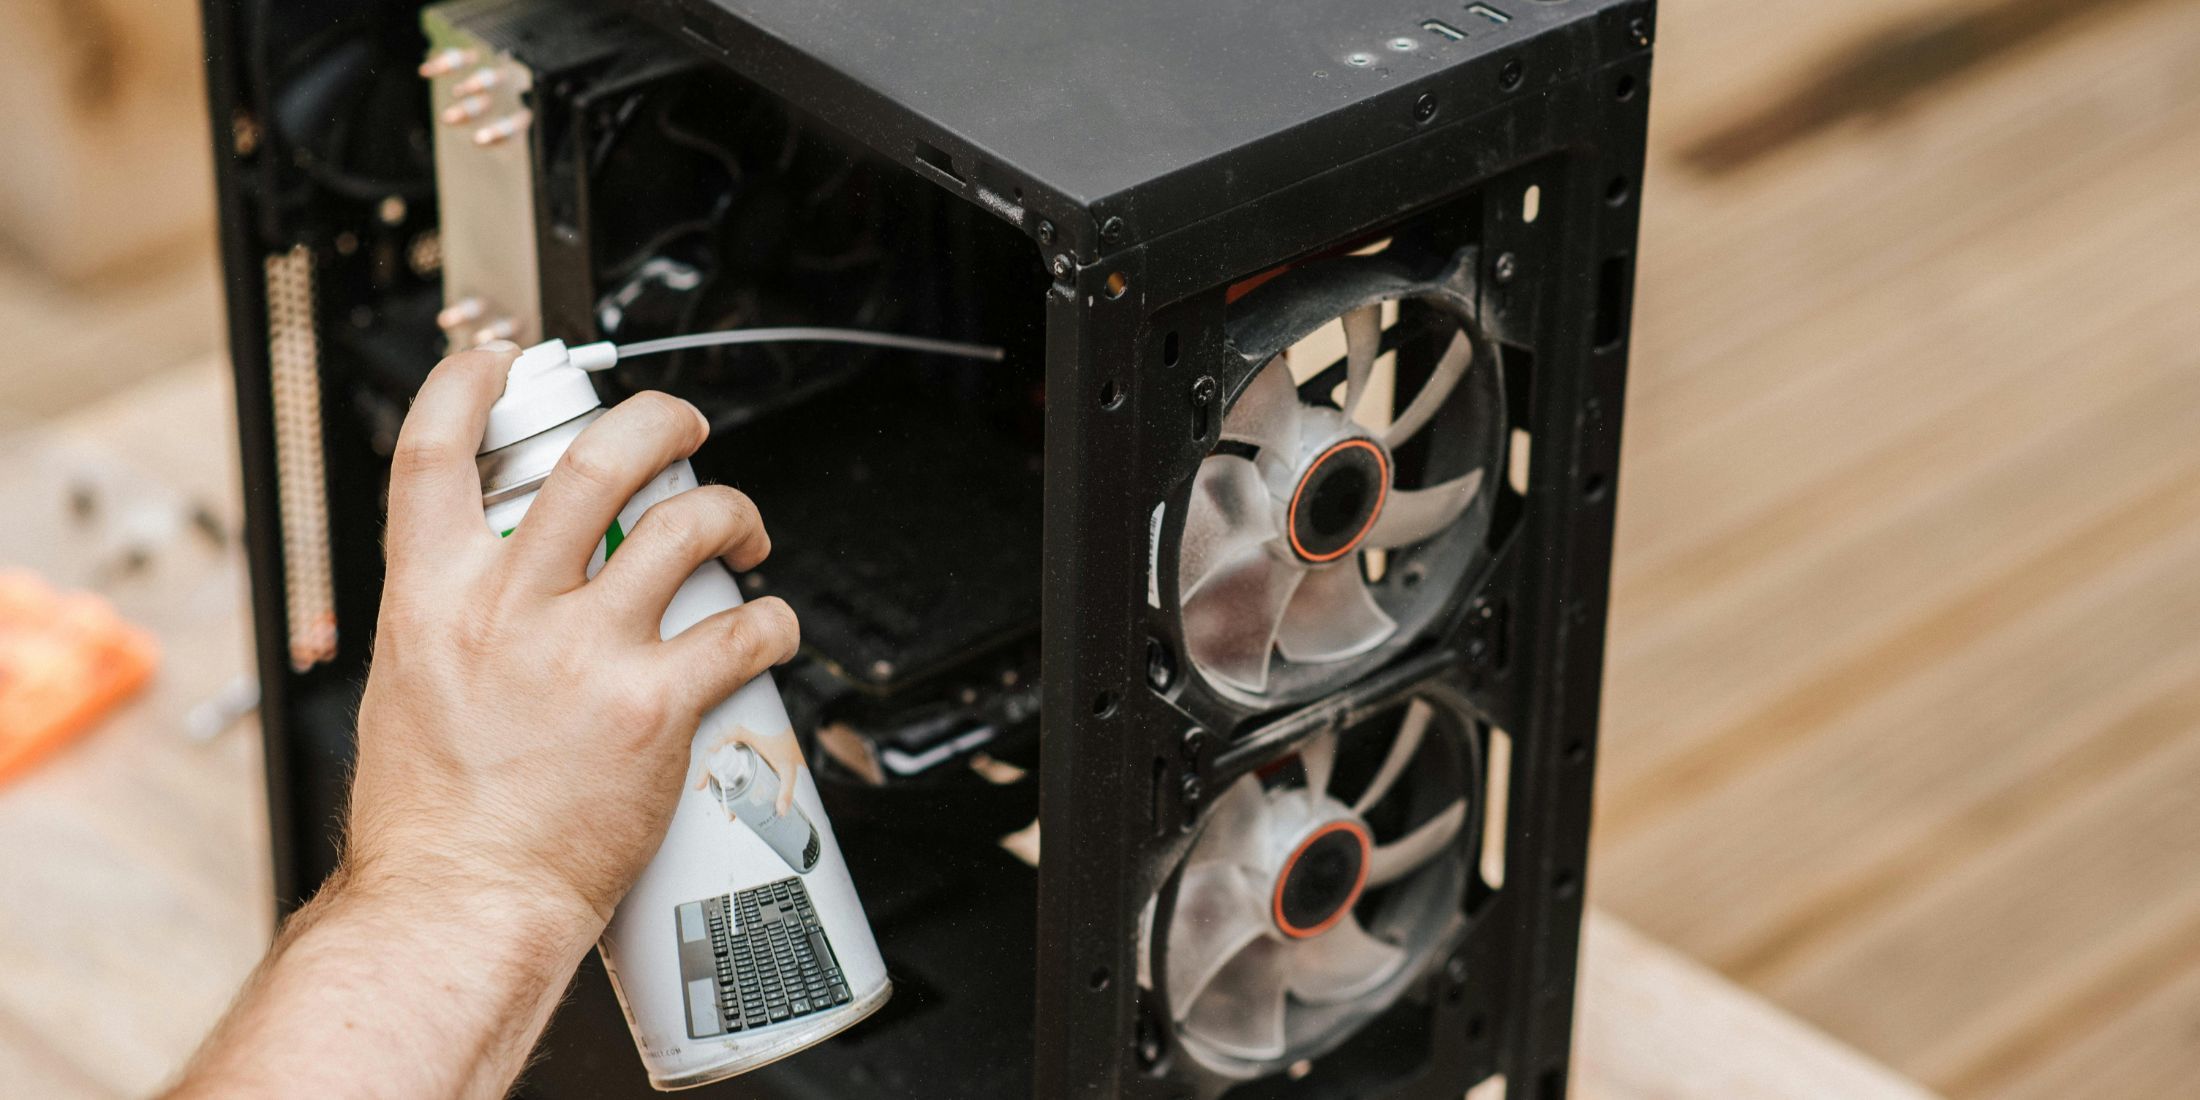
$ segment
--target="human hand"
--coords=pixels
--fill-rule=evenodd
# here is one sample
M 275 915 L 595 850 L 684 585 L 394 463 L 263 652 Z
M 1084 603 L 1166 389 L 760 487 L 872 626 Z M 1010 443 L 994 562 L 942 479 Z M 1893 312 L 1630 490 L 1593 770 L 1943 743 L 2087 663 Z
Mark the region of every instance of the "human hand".
M 737 727 L 734 731 L 716 739 L 704 754 L 705 758 L 730 745 L 746 745 L 769 766 L 780 780 L 775 809 L 775 815 L 783 816 L 793 807 L 797 782 L 797 770 L 806 763 L 798 740 L 791 729 L 772 734 L 759 734 L 745 727 Z M 707 786 L 710 776 L 706 773 L 697 779 L 693 789 L 701 790 Z
M 403 427 L 391 469 L 386 585 L 362 709 L 346 868 L 353 880 L 475 892 L 555 910 L 595 934 L 660 843 L 682 786 L 692 737 L 702 713 L 796 650 L 799 626 L 784 602 L 766 598 L 711 616 L 671 639 L 659 639 L 660 621 L 673 592 L 697 567 L 717 556 L 744 570 L 763 561 L 770 546 L 752 503 L 733 489 L 706 485 L 652 507 L 594 579 L 585 576 L 590 557 L 614 516 L 649 479 L 705 442 L 708 425 L 693 406 L 660 393 L 637 394 L 591 424 L 561 459 L 513 536 L 499 540 L 484 522 L 474 455 L 517 349 L 508 345 L 455 355 L 428 376 Z

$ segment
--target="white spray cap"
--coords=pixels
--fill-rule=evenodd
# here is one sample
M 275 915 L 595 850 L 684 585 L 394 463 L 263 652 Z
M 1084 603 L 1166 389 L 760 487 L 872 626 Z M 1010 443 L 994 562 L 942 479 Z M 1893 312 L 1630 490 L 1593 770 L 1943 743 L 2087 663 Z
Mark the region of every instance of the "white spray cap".
M 617 362 L 617 351 L 610 343 L 593 343 L 569 349 L 562 340 L 551 340 L 526 349 L 511 366 L 503 394 L 491 408 L 479 453 L 494 451 L 598 409 L 600 401 L 588 377 L 588 371 L 605 369 Z

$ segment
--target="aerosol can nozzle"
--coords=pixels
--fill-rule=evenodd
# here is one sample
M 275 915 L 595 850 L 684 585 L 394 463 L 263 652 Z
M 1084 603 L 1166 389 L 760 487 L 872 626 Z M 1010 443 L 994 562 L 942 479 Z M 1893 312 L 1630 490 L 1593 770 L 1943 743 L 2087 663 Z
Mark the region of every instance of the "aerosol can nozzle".
M 555 338 L 525 349 L 509 369 L 504 393 L 491 408 L 481 449 L 483 453 L 501 448 L 588 413 L 601 404 L 587 373 L 612 367 L 619 359 L 617 348 L 606 341 L 571 347 Z

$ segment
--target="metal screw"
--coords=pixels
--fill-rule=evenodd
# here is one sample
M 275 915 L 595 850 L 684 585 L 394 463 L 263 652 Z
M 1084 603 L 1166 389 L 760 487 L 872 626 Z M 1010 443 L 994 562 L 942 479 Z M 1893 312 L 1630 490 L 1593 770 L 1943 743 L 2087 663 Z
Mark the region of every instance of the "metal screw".
M 1181 743 L 1182 753 L 1189 759 L 1196 760 L 1204 749 L 1206 736 L 1203 730 L 1198 727 L 1192 727 L 1184 733 Z
M 1495 262 L 1493 272 L 1496 281 L 1500 284 L 1510 284 L 1518 274 L 1518 260 L 1513 253 L 1507 252 L 1498 256 Z
M 1059 254 L 1054 258 L 1051 268 L 1052 273 L 1057 280 L 1068 281 L 1074 276 L 1075 267 L 1071 257 L 1066 254 Z
M 887 660 L 881 659 L 873 662 L 869 669 L 873 679 L 884 680 L 892 677 L 895 671 L 895 665 Z
M 1216 399 L 1220 387 L 1212 376 L 1202 376 L 1194 382 L 1192 389 L 1192 398 L 1195 404 L 1203 406 L 1210 404 Z
M 1413 115 L 1417 122 L 1427 122 L 1436 115 L 1438 103 L 1434 93 L 1424 93 L 1417 100 L 1414 107 Z
M 1637 17 L 1630 21 L 1628 27 L 1629 33 L 1638 47 L 1651 45 L 1651 35 L 1650 24 L 1647 18 Z
M 1036 229 L 1036 240 L 1043 246 L 1049 246 L 1054 243 L 1056 236 L 1056 229 L 1052 222 L 1043 219 L 1038 222 Z
M 393 195 L 383 198 L 378 207 L 378 216 L 384 225 L 393 226 L 401 224 L 407 216 L 408 208 L 405 200 L 401 197 Z
M 1524 68 L 1522 62 L 1516 59 L 1506 63 L 1501 70 L 1499 78 L 1499 85 L 1502 90 L 1511 91 L 1520 87 L 1524 77 Z
M 1197 774 L 1187 774 L 1181 782 L 1181 794 L 1185 809 L 1185 823 L 1188 828 L 1196 818 L 1204 796 L 1203 784 Z
M 1120 243 L 1125 234 L 1125 226 L 1123 220 L 1119 217 L 1109 217 L 1104 221 L 1100 231 L 1102 241 L 1110 245 Z

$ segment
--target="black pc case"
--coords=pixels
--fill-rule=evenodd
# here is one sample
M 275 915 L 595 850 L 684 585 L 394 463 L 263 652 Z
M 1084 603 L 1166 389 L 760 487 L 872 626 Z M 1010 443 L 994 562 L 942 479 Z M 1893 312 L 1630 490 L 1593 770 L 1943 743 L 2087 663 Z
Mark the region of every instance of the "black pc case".
M 632 362 L 601 382 L 607 398 L 659 387 L 696 400 L 720 428 L 695 464 L 758 500 L 778 550 L 744 585 L 787 597 L 805 620 L 805 653 L 781 680 L 897 984 L 889 1007 L 840 1039 L 702 1095 L 837 1098 L 1453 1097 L 1497 1074 L 1516 1098 L 1566 1095 L 1654 14 L 1651 0 L 1162 2 L 791 0 L 205 0 L 209 66 L 254 587 L 278 904 L 287 913 L 335 866 L 353 717 L 377 607 L 386 458 L 411 392 L 444 349 L 486 337 L 629 340 L 735 326 L 809 324 L 889 329 L 1000 345 L 999 364 L 808 344 L 726 349 Z M 521 1086 L 528 1097 L 647 1096 L 615 999 L 592 962 Z

